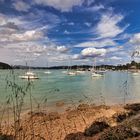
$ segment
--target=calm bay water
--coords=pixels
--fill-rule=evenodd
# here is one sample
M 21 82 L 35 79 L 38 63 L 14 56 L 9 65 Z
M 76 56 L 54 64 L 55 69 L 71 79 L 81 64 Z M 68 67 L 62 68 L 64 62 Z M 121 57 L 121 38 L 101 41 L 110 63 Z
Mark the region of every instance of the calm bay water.
M 53 70 L 52 69 L 51 74 L 44 74 L 45 70 L 33 70 L 39 77 L 41 79 L 33 81 L 32 92 L 33 97 L 33 101 L 35 104 L 38 103 L 43 103 L 47 98 L 47 105 L 55 108 L 56 103 L 61 101 L 65 103 L 66 105 L 73 104 L 73 103 L 77 104 L 80 102 L 84 102 L 100 104 L 104 102 L 107 104 L 120 104 L 124 103 L 124 95 L 126 99 L 126 102 L 136 102 L 140 101 L 140 92 L 139 94 L 140 88 L 140 75 L 138 76 L 134 76 L 130 73 L 124 72 L 115 72 L 109 71 L 103 76 L 105 77 L 96 78 L 92 78 L 90 72 L 86 72 L 85 74 L 80 74 L 76 76 L 69 76 L 63 73 L 62 74 L 62 70 Z M 2 104 L 6 101 L 6 97 L 10 94 L 11 94 L 11 90 L 8 88 L 6 88 L 6 79 L 11 80 L 12 78 L 10 75 L 11 72 L 7 70 L 1 70 L 0 73 L 0 104 Z M 26 80 L 23 80 L 18 77 L 20 75 L 24 75 L 25 71 L 26 70 L 16 70 L 14 71 L 15 79 L 16 83 L 17 83 L 22 86 L 26 86 L 27 82 Z M 28 109 L 29 101 L 29 95 L 28 92 L 25 98 L 24 103 Z

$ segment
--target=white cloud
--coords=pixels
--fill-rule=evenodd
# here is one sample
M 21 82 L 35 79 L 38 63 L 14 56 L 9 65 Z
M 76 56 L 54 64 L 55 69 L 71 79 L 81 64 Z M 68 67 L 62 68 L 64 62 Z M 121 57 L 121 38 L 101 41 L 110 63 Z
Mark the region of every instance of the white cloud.
M 31 45 L 33 46 L 29 46 L 25 48 L 24 52 L 27 53 L 40 54 L 45 52 L 46 50 L 47 49 L 43 46 L 39 45 Z
M 42 54 L 38 53 L 34 53 L 35 54 L 33 55 L 38 57 Z
M 6 25 L 7 19 L 6 21 L 6 16 L 0 13 L 0 26 L 4 25 L 5 23 Z
M 20 33 L 14 32 L 14 30 L 7 29 L 6 31 L 5 29 L 5 34 L 1 34 L 0 32 L 0 38 L 1 36 L 0 40 L 1 44 L 3 41 L 3 43 L 8 42 L 14 42 L 29 41 L 33 41 L 41 39 L 43 36 L 43 32 L 39 31 L 32 30 L 23 32 L 24 33 Z
M 42 38 L 43 36 L 43 32 L 38 30 L 26 30 L 21 26 L 27 21 L 24 21 L 20 18 L 22 17 L 14 17 L 14 18 L 6 16 L 7 15 L 1 14 L 0 15 L 0 22 L 1 20 L 0 25 L 0 43 L 9 43 L 25 41 L 34 41 Z
M 120 57 L 114 56 L 109 59 L 113 60 L 122 60 L 122 58 Z
M 88 27 L 92 26 L 91 25 L 91 23 L 87 22 L 83 23 Z
M 73 26 L 74 24 L 74 22 L 71 22 L 67 24 Z
M 8 23 L 12 23 L 16 25 L 20 25 L 25 23 L 26 22 L 22 20 L 20 16 L 18 17 L 10 17 L 1 13 L 0 14 L 0 26 L 2 26 L 8 24 Z
M 45 5 L 46 6 L 50 6 L 54 8 L 63 12 L 66 12 L 71 11 L 74 6 L 78 6 L 83 5 L 81 4 L 85 1 L 83 0 L 35 0 L 33 1 L 37 4 Z
M 109 53 L 121 51 L 124 47 L 122 46 L 115 46 L 117 47 L 112 47 L 107 49 L 108 54 Z
M 66 35 L 70 34 L 70 32 L 66 30 L 65 29 L 64 34 L 68 34 Z
M 140 45 L 140 33 L 135 33 L 137 34 L 134 34 L 132 38 L 131 38 L 129 42 L 135 45 Z
M 71 58 L 74 60 L 80 60 L 81 59 L 81 55 L 79 54 L 74 54 L 74 56 L 73 54 Z
M 44 56 L 47 50 L 46 46 L 43 46 L 43 45 L 31 42 L 27 42 L 23 43 L 19 43 L 7 44 L 5 48 L 3 49 L 8 51 L 6 51 L 8 54 L 12 59 L 11 59 L 7 56 L 6 55 L 5 59 L 8 58 L 8 61 L 11 63 L 15 63 L 12 61 L 19 59 L 21 60 L 21 63 L 19 64 L 24 65 L 25 63 L 25 61 L 32 61 L 38 59 L 36 58 L 40 59 L 40 57 Z M 41 66 L 41 63 L 40 64 Z
M 91 7 L 85 9 L 88 11 L 91 11 L 96 12 L 100 10 L 105 8 L 104 5 L 100 4 L 99 5 L 95 5 Z
M 121 33 L 124 32 L 124 31 L 128 25 L 126 27 L 122 28 L 118 25 L 123 19 L 124 17 L 121 15 L 116 15 L 108 14 L 104 14 L 106 15 L 102 15 L 102 16 L 98 24 L 97 23 L 96 31 L 99 36 L 103 38 L 107 38 L 107 37 L 111 38 L 115 37 Z
M 122 33 L 124 34 L 119 35 L 119 37 L 114 38 L 117 40 L 121 40 L 130 39 L 131 38 L 131 34 L 126 33 Z
M 62 53 L 66 53 L 69 49 L 68 47 L 64 46 L 57 46 L 57 48 L 56 48 L 58 52 Z
M 21 33 L 17 34 L 19 33 L 15 34 L 12 34 L 11 38 L 12 42 L 13 40 L 16 41 L 30 41 L 37 40 L 43 37 L 43 32 L 39 31 L 31 30 L 30 31 L 26 31 L 26 32 L 19 34 Z
M 105 40 L 95 41 L 84 42 L 76 45 L 75 47 L 99 47 L 112 46 L 116 46 L 117 45 L 116 42 L 112 41 L 114 40 L 108 39 L 103 39 Z
M 94 0 L 87 0 L 85 1 L 87 6 L 89 6 L 94 2 L 96 1 Z
M 106 49 L 102 49 L 90 48 L 86 48 L 81 51 L 81 55 L 85 57 L 91 57 L 104 56 L 106 53 Z
M 96 5 L 93 7 L 92 8 L 93 11 L 97 11 L 101 9 L 104 9 L 105 8 L 104 5 L 100 4 L 101 5 Z
M 14 8 L 18 11 L 22 11 L 26 12 L 30 9 L 30 5 L 29 5 L 21 0 L 20 1 L 18 0 L 13 3 Z
M 36 43 L 30 42 L 23 42 L 25 43 L 21 42 L 20 43 L 6 44 L 8 45 L 4 48 L 11 50 L 15 50 L 14 51 L 19 53 L 20 56 L 20 53 L 44 53 L 45 49 L 46 51 L 46 46 L 41 45 Z
M 11 64 L 16 64 L 25 65 L 25 60 L 29 62 L 30 64 L 31 65 L 42 66 L 46 64 L 46 63 L 43 61 L 48 60 L 53 64 L 51 65 L 55 65 L 53 58 L 57 59 L 56 60 L 60 59 L 60 55 L 61 57 L 67 54 L 65 53 L 61 53 L 57 51 L 56 46 L 55 44 L 51 43 L 49 43 L 45 45 L 39 42 L 35 42 L 33 41 L 29 42 L 25 41 L 26 42 L 18 42 L 8 43 L 5 45 L 4 46 L 3 50 L 7 50 L 5 51 L 5 55 L 0 55 L 0 59 L 2 57 L 4 58 L 0 60 L 6 59 L 4 60 L 7 60 L 4 62 L 13 63 Z M 16 60 L 16 63 L 13 61 L 17 59 L 20 59 L 21 61 L 19 64 Z M 0 53 L 1 52 L 2 48 L 0 48 Z

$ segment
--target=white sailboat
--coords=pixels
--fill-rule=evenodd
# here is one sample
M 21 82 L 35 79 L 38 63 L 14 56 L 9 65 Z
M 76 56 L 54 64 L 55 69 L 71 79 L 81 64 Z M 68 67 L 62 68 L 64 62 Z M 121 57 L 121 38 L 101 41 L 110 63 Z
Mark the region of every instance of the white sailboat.
M 95 58 L 95 63 L 92 69 L 92 77 L 102 77 L 103 75 L 103 73 L 98 72 L 96 69 L 96 60 Z
M 67 75 L 73 76 L 77 75 L 77 72 L 75 71 L 71 71 L 73 70 L 69 71 L 68 70 Z
M 131 67 L 131 70 L 130 70 L 133 76 L 140 76 L 140 70 L 137 69 L 136 65 L 135 65 Z M 139 56 L 140 52 L 139 54 L 139 51 L 135 50 L 132 54 L 131 56 L 132 60 L 134 60 L 135 63 L 135 59 L 134 58 L 138 56 Z
M 82 68 L 78 68 L 78 65 L 77 68 L 76 73 L 79 74 L 84 74 L 85 72 Z
M 30 80 L 35 79 L 39 79 L 39 77 L 33 72 L 29 71 L 24 74 L 25 75 L 19 76 L 19 78 L 24 79 L 29 79 Z
M 43 72 L 46 74 L 51 74 L 52 72 L 48 70 L 48 71 Z
M 77 74 L 77 72 L 71 69 L 71 59 L 68 60 L 70 60 L 69 64 L 70 63 L 68 68 L 67 71 L 67 75 L 72 76 L 78 75 Z
M 86 71 L 79 70 L 75 71 L 78 73 L 76 74 L 84 74 L 85 72 Z
M 48 70 L 43 73 L 47 74 L 51 74 L 52 72 Z M 47 70 L 48 68 L 48 61 L 47 63 Z
M 133 76 L 140 76 L 140 71 L 136 69 L 131 69 L 130 71 Z
M 67 74 L 68 71 L 65 70 L 61 72 L 64 74 Z
M 23 75 L 19 76 L 19 78 L 24 79 L 32 80 L 35 79 L 39 79 L 39 78 L 35 73 L 30 70 L 30 67 L 29 70 Z M 27 61 L 26 63 L 26 68 L 27 66 Z
M 70 66 L 67 71 L 67 75 L 73 76 L 77 75 L 77 72 L 71 69 L 71 66 Z
M 132 75 L 135 76 L 140 76 L 140 72 L 132 72 Z
M 102 77 L 104 75 L 94 72 L 92 73 L 92 77 Z
M 98 73 L 104 75 L 107 71 L 108 70 L 99 70 Z

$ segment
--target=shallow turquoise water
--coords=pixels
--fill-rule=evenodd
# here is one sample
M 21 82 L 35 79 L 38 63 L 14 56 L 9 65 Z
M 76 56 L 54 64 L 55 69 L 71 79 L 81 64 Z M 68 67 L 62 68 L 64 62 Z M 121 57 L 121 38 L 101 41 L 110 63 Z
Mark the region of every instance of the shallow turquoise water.
M 33 81 L 32 91 L 33 101 L 36 105 L 38 103 L 42 103 L 42 105 L 46 98 L 47 100 L 47 105 L 50 106 L 54 106 L 55 108 L 55 103 L 59 101 L 62 101 L 66 103 L 64 104 L 77 104 L 81 101 L 91 103 L 101 104 L 104 102 L 107 104 L 120 104 L 124 103 L 124 95 L 125 97 L 126 102 L 136 102 L 140 101 L 140 92 L 139 94 L 140 88 L 140 76 L 134 76 L 130 73 L 124 72 L 114 72 L 110 71 L 105 74 L 104 77 L 100 78 L 91 78 L 91 76 L 90 72 L 86 72 L 85 74 L 81 74 L 76 76 L 69 76 L 63 73 L 62 74 L 62 70 L 52 70 L 52 73 L 48 75 L 44 73 L 46 71 L 44 70 L 33 70 L 39 77 L 41 79 Z M 6 78 L 10 81 L 13 79 L 11 75 L 11 72 L 7 70 L 1 70 L 0 73 L 0 103 L 2 104 L 6 101 L 6 97 L 12 93 L 9 87 L 7 89 L 6 86 Z M 25 71 L 23 70 L 14 70 L 15 80 L 17 84 L 22 86 L 26 86 L 27 82 L 26 80 L 23 80 L 18 77 L 20 75 L 24 75 Z M 29 94 L 28 92 L 25 98 L 24 103 L 25 104 L 27 108 L 29 104 Z

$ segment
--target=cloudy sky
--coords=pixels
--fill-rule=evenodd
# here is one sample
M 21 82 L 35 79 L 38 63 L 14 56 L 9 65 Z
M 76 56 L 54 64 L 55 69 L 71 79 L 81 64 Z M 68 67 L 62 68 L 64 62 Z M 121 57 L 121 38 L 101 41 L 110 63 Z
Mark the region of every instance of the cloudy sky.
M 133 58 L 131 56 L 134 51 L 139 51 L 140 41 L 140 0 L 29 0 L 7 0 L 0 0 L 0 61 L 8 63 L 14 65 L 25 65 L 25 62 L 28 61 L 29 65 L 38 66 L 54 65 L 83 64 L 92 64 L 94 57 L 98 64 L 123 64 L 129 62 L 133 59 L 139 61 L 139 57 L 138 55 Z

